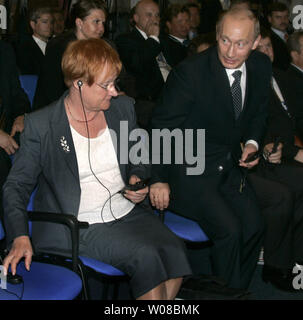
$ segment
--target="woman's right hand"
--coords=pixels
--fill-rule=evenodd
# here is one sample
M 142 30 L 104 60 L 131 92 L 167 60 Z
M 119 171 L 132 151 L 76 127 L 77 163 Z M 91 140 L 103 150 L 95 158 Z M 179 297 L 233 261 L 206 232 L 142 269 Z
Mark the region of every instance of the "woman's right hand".
M 14 276 L 16 273 L 16 269 L 17 265 L 21 259 L 21 258 L 25 257 L 25 266 L 28 271 L 30 270 L 30 266 L 32 259 L 33 252 L 30 240 L 28 236 L 20 236 L 16 238 L 15 238 L 11 249 L 9 253 L 5 258 L 3 264 L 5 274 L 6 274 L 10 264 L 11 266 L 11 271 Z

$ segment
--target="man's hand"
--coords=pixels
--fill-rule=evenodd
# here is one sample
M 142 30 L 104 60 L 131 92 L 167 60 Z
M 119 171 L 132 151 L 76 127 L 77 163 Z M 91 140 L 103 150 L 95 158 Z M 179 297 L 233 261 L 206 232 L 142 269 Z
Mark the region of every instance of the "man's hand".
M 11 249 L 9 253 L 4 260 L 3 266 L 5 271 L 4 272 L 6 273 L 9 267 L 10 264 L 11 266 L 11 271 L 14 276 L 16 273 L 16 269 L 17 265 L 21 259 L 21 258 L 25 257 L 25 266 L 28 271 L 30 270 L 30 266 L 32 258 L 33 252 L 30 240 L 28 236 L 20 236 L 16 238 L 15 238 Z
M 5 132 L 1 130 L 0 131 L 0 147 L 4 149 L 8 155 L 14 154 L 19 147 L 18 145 L 12 137 Z
M 281 163 L 282 153 L 283 144 L 281 143 L 278 144 L 277 151 L 274 153 L 272 153 L 274 143 L 270 143 L 266 145 L 265 146 L 263 149 L 263 153 L 265 157 L 268 162 L 276 164 L 280 164 Z
M 160 183 L 160 182 L 154 184 L 150 186 L 150 199 L 152 206 L 156 207 L 159 210 L 163 210 L 167 208 L 169 204 L 169 202 L 170 188 L 168 183 Z
M 24 129 L 24 115 L 20 115 L 22 116 L 18 116 L 14 121 L 10 135 L 12 137 L 17 133 L 15 132 L 19 132 L 21 133 Z
M 144 188 L 136 191 L 126 190 L 125 189 L 124 195 L 125 197 L 134 203 L 138 203 L 142 202 L 145 198 L 149 191 L 149 190 L 148 186 Z M 134 184 L 142 180 L 135 175 L 132 175 L 129 180 L 129 184 L 133 185 Z
M 257 159 L 248 163 L 246 163 L 244 162 L 248 156 L 248 155 L 252 153 L 257 152 L 257 149 L 255 145 L 253 144 L 248 143 L 244 148 L 242 154 L 240 161 L 239 159 L 239 164 L 241 167 L 245 167 L 250 169 L 251 168 L 258 164 L 259 160 L 260 159 Z
M 159 37 L 160 31 L 160 29 L 159 22 L 155 21 L 148 21 L 145 27 L 145 32 L 148 37 L 153 36 Z
M 299 162 L 303 163 L 303 149 L 300 149 L 294 158 L 294 160 L 298 161 Z

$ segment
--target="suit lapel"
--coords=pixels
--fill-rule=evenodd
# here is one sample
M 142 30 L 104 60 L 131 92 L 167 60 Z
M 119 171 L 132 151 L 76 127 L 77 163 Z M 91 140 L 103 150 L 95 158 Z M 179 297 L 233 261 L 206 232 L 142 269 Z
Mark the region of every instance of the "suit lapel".
M 51 124 L 53 139 L 55 148 L 54 152 L 56 152 L 61 155 L 64 159 L 67 166 L 71 172 L 73 176 L 79 184 L 79 177 L 77 160 L 71 132 L 64 106 L 64 99 L 67 94 L 67 92 L 59 99 L 57 108 L 54 108 L 53 118 Z M 60 159 L 60 157 L 57 158 Z
M 211 70 L 214 77 L 214 87 L 219 89 L 221 93 L 222 94 L 216 94 L 217 103 L 223 106 L 228 113 L 232 116 L 232 119 L 235 119 L 235 117 L 232 98 L 229 80 L 225 69 L 222 65 L 218 57 L 217 50 L 216 46 L 215 48 L 214 46 L 211 56 Z

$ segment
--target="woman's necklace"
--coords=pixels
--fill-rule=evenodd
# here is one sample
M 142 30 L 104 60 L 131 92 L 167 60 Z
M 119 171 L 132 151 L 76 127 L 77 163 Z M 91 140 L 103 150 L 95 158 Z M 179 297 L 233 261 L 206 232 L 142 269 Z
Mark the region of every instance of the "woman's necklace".
M 68 104 L 67 99 L 65 99 L 66 104 L 68 111 L 72 118 L 74 120 L 80 123 L 82 123 L 89 122 L 93 120 L 97 117 L 98 113 L 98 111 L 91 119 L 87 120 L 79 120 L 75 118 L 71 112 L 69 106 L 69 102 Z

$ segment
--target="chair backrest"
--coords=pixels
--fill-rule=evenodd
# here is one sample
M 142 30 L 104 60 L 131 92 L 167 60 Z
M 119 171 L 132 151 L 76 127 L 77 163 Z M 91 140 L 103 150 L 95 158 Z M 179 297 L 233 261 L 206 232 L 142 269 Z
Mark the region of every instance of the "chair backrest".
M 35 93 L 37 84 L 38 76 L 36 75 L 19 75 L 19 79 L 22 87 L 28 96 L 29 99 L 32 106 Z
M 0 240 L 2 240 L 5 236 L 4 229 L 3 228 L 1 220 L 0 223 Z

